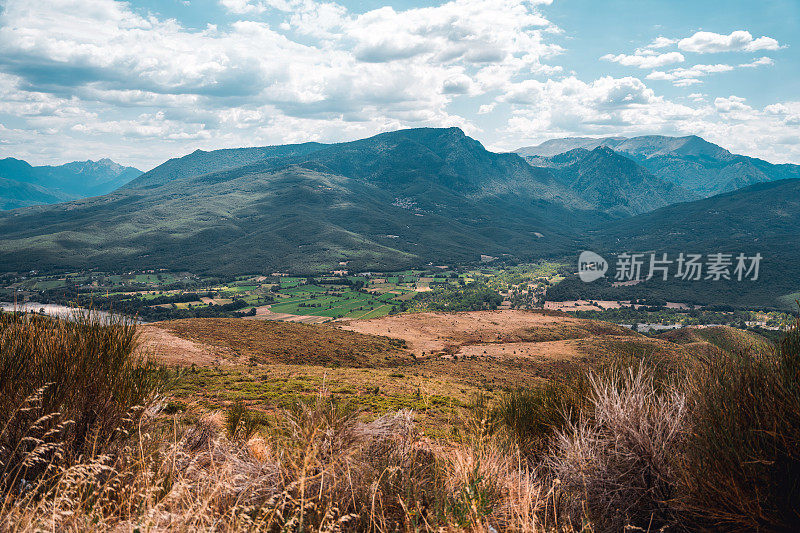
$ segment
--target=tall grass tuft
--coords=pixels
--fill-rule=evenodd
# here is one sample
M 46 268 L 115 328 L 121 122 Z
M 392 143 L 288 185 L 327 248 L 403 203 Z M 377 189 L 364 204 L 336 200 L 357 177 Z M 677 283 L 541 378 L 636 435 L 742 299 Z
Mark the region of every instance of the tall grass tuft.
M 504 433 L 513 445 L 517 446 L 524 456 L 531 459 L 539 458 L 547 449 L 554 433 L 587 412 L 589 405 L 588 397 L 589 389 L 587 380 L 582 377 L 561 383 L 549 382 L 537 387 L 517 389 L 503 394 L 491 410 L 490 417 L 494 427 Z
M 237 401 L 228 407 L 225 413 L 225 429 L 229 437 L 234 440 L 239 440 L 248 441 L 256 432 L 263 422 L 262 417 L 247 408 L 242 401 Z
M 693 525 L 717 530 L 740 531 L 800 531 L 800 322 L 792 328 L 773 354 L 764 355 L 747 352 L 733 355 L 721 352 L 705 364 L 692 384 L 690 412 L 692 430 L 689 434 L 684 453 L 685 508 L 697 522 Z
M 69 465 L 82 457 L 102 454 L 108 444 L 123 437 L 142 412 L 145 404 L 165 378 L 165 371 L 135 353 L 136 331 L 133 322 L 122 318 L 113 318 L 107 322 L 89 313 L 77 314 L 69 321 L 33 315 L 0 313 L 0 475 L 3 489 L 22 491 L 35 485 L 39 477 L 52 472 L 56 465 Z

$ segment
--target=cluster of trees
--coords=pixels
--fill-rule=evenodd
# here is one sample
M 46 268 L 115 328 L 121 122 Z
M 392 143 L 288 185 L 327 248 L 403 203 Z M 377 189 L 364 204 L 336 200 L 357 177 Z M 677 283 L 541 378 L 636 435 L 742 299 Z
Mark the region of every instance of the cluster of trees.
M 420 293 L 407 302 L 403 302 L 405 309 L 427 311 L 459 311 L 492 310 L 497 308 L 502 302 L 503 298 L 497 291 L 480 282 L 475 282 L 462 286 L 458 286 L 447 284 L 431 284 L 431 291 Z

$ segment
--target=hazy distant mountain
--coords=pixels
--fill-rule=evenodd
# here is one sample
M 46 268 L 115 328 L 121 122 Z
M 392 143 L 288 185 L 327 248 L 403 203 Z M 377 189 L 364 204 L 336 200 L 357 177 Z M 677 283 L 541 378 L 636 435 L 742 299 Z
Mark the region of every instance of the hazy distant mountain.
M 550 169 L 562 184 L 574 191 L 590 204 L 613 215 L 626 216 L 644 213 L 670 204 L 697 199 L 698 196 L 672 183 L 655 176 L 632 160 L 604 146 L 600 146 L 591 150 L 577 148 L 549 157 L 526 156 L 526 160 L 533 166 Z
M 120 165 L 108 159 L 67 163 L 59 166 L 32 166 L 24 161 L 12 158 L 0 159 L 0 177 L 8 180 L 0 193 L 0 206 L 5 205 L 5 210 L 23 206 L 52 203 L 105 194 L 122 186 L 141 174 L 137 169 Z
M 0 177 L 0 210 L 7 210 L 36 205 L 49 204 L 67 201 L 67 197 L 53 192 L 39 186 Z
M 55 206 L 33 207 L 0 215 L 0 270 L 19 270 L 35 263 L 40 269 L 87 267 L 113 269 L 141 267 L 223 272 L 322 271 L 348 260 L 350 269 L 392 269 L 435 261 L 468 262 L 482 255 L 529 257 L 567 253 L 573 249 L 586 226 L 609 218 L 562 184 L 546 169 L 533 168 L 516 154 L 494 154 L 456 128 L 403 130 L 339 145 L 302 145 L 196 153 L 169 161 L 110 194 Z
M 757 183 L 800 177 L 800 165 L 772 164 L 760 159 L 734 154 L 697 136 L 678 137 L 658 136 L 642 136 L 631 138 L 612 137 L 608 138 L 574 138 L 554 139 L 532 147 L 520 148 L 515 152 L 526 157 L 535 156 L 551 157 L 578 148 L 591 150 L 599 146 L 605 146 L 632 159 L 655 175 L 691 192 L 704 197 L 730 191 Z

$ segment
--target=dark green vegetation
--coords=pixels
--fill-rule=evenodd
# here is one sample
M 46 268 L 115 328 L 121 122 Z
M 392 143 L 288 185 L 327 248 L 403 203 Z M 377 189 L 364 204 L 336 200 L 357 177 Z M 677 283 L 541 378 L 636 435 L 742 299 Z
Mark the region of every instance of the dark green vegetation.
M 534 147 L 521 148 L 515 152 L 537 161 L 539 156 L 547 158 L 576 149 L 593 150 L 598 147 L 607 147 L 633 160 L 654 175 L 700 196 L 708 196 L 731 191 L 758 183 L 783 179 L 800 177 L 800 166 L 788 164 L 772 164 L 760 159 L 734 154 L 697 136 L 678 137 L 652 136 L 642 136 L 631 138 L 575 138 L 555 139 Z
M 610 222 L 593 232 L 595 250 L 607 250 L 611 277 L 614 277 L 615 253 L 644 253 L 652 251 L 669 254 L 674 261 L 680 252 L 709 254 L 720 252 L 732 254 L 762 255 L 758 280 L 685 281 L 671 277 L 666 282 L 657 277 L 634 286 L 614 287 L 609 277 L 587 284 L 573 278 L 564 281 L 548 293 L 548 299 L 557 300 L 587 299 L 608 300 L 652 299 L 707 305 L 729 305 L 745 308 L 772 308 L 797 309 L 794 295 L 800 284 L 800 247 L 796 238 L 800 221 L 800 180 L 792 179 L 759 184 L 743 189 L 694 202 L 674 205 L 628 219 Z
M 109 193 L 130 181 L 142 173 L 133 167 L 124 167 L 108 159 L 67 163 L 59 166 L 44 166 L 34 167 L 24 161 L 10 158 L 0 160 L 0 210 L 5 210 L 28 206 L 55 203 Z
M 491 310 L 496 309 L 502 302 L 502 297 L 499 293 L 483 283 L 476 282 L 461 286 L 445 284 L 432 285 L 430 291 L 417 294 L 407 305 L 408 309 L 420 311 L 462 311 Z
M 90 315 L 81 315 L 71 322 L 32 315 L 1 313 L 0 318 L 0 492 L 12 489 L 20 483 L 34 483 L 39 476 L 51 475 L 79 460 L 80 455 L 102 453 L 131 429 L 154 392 L 166 384 L 166 373 L 158 366 L 134 354 L 136 327 L 130 322 L 116 319 L 106 325 Z

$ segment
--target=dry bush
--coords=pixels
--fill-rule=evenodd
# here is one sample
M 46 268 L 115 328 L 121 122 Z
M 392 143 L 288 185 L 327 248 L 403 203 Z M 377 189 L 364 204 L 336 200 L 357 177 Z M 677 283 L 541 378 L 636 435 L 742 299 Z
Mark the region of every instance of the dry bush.
M 326 394 L 320 394 L 314 403 L 301 405 L 283 418 L 282 430 L 276 448 L 282 450 L 281 460 L 287 473 L 286 489 L 275 503 L 274 518 L 278 523 L 322 529 L 330 520 L 342 520 L 359 530 L 371 527 L 383 530 L 424 528 L 431 513 L 431 500 L 437 493 L 437 467 L 435 457 L 428 444 L 416 431 L 410 410 L 385 415 L 369 423 L 359 421 L 356 410 L 333 401 Z
M 564 510 L 574 523 L 581 523 L 585 514 L 601 531 L 615 531 L 631 525 L 651 529 L 671 523 L 675 520 L 672 502 L 675 496 L 677 473 L 674 457 L 680 443 L 686 410 L 684 396 L 675 390 L 658 392 L 652 375 L 643 365 L 638 370 L 630 369 L 621 373 L 612 373 L 604 377 L 590 376 L 594 397 L 593 421 L 583 420 L 557 433 L 552 454 L 548 460 L 549 467 L 561 486 Z
M 684 453 L 685 508 L 694 518 L 692 527 L 720 531 L 800 531 L 800 322 L 788 334 L 772 355 L 747 352 L 733 355 L 721 352 L 709 359 L 693 381 L 690 397 L 691 429 Z
M 443 523 L 468 531 L 500 531 L 533 532 L 554 530 L 556 524 L 552 510 L 552 490 L 545 480 L 539 479 L 534 468 L 518 453 L 509 453 L 506 447 L 498 447 L 491 440 L 482 445 L 453 446 L 440 456 L 444 475 L 444 493 L 447 498 Z
M 256 436 L 246 444 L 226 438 L 224 428 L 205 419 L 184 431 L 144 418 L 140 430 L 133 433 L 117 455 L 98 455 L 59 474 L 44 498 L 17 499 L 3 508 L 0 529 L 12 531 L 83 531 L 87 529 L 133 531 L 328 531 L 548 531 L 544 518 L 548 493 L 522 458 L 507 454 L 488 441 L 478 445 L 437 446 L 417 434 L 410 411 L 390 413 L 368 423 L 359 419 L 354 412 L 321 395 L 318 401 L 280 416 L 280 430 L 276 435 Z

